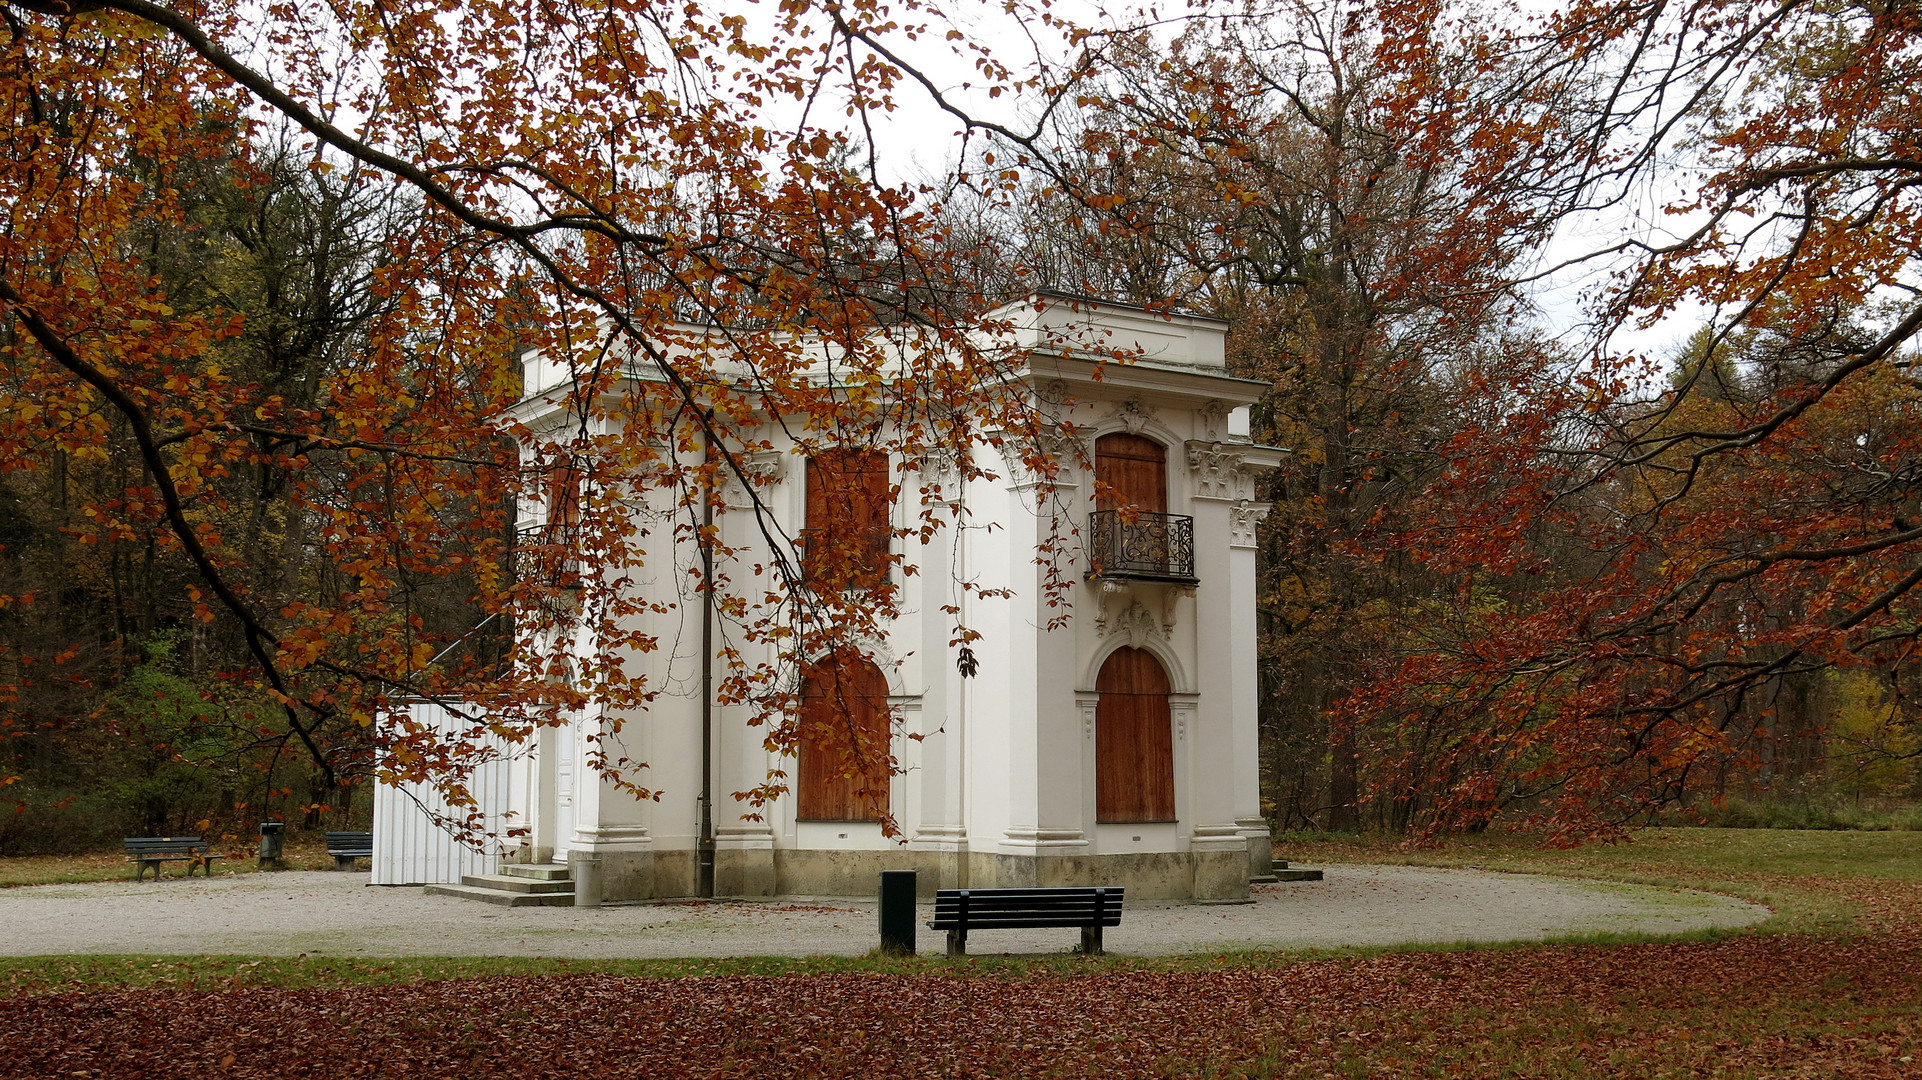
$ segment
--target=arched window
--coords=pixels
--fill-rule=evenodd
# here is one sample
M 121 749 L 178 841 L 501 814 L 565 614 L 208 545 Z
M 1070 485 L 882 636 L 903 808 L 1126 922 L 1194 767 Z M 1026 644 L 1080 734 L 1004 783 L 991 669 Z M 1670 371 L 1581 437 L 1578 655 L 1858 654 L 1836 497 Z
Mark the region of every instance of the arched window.
M 1137 512 L 1163 514 L 1167 512 L 1166 471 L 1166 450 L 1161 444 L 1142 436 L 1124 433 L 1113 433 L 1097 438 L 1095 448 L 1095 475 L 1098 482 L 1096 510 L 1110 510 L 1130 507 Z
M 819 587 L 837 589 L 872 589 L 887 581 L 891 528 L 891 487 L 887 455 L 877 451 L 840 450 L 815 455 L 807 459 L 805 481 L 806 512 L 804 566 L 808 579 Z
M 1091 573 L 1103 577 L 1129 577 L 1166 580 L 1193 580 L 1192 518 L 1168 514 L 1166 449 L 1154 440 L 1128 433 L 1113 433 L 1095 440 L 1095 511 L 1090 515 L 1088 545 Z
M 796 787 L 798 820 L 877 822 L 888 805 L 890 736 L 887 681 L 880 669 L 866 659 L 829 657 L 808 666 L 804 674 Z
M 1108 657 L 1097 676 L 1098 702 L 1096 716 L 1096 816 L 1098 822 L 1163 822 L 1175 820 L 1172 730 L 1168 675 L 1157 658 L 1146 650 L 1123 646 Z

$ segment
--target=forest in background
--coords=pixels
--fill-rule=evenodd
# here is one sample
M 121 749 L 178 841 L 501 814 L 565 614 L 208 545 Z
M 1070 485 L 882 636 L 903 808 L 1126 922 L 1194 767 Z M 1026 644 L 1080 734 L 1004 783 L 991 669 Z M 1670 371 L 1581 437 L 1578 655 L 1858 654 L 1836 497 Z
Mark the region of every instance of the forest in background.
M 855 59 L 796 66 L 722 17 L 629 3 L 618 31 L 564 4 L 542 15 L 475 4 L 469 24 L 516 27 L 572 80 L 560 95 L 502 44 L 478 43 L 416 10 L 345 7 L 344 37 L 376 56 L 368 131 L 338 137 L 245 78 L 245 66 L 202 34 L 240 34 L 247 11 L 9 2 L 4 237 L 0 242 L 0 735 L 0 852 L 79 849 L 135 833 L 248 832 L 256 820 L 346 821 L 377 774 L 460 784 L 459 750 L 367 722 L 383 703 L 418 692 L 490 704 L 520 736 L 586 700 L 642 708 L 651 695 L 607 659 L 556 690 L 554 625 L 579 614 L 612 628 L 624 610 L 606 595 L 557 606 L 556 565 L 628 566 L 626 482 L 712 498 L 764 407 L 811 417 L 825 445 L 870 445 L 885 420 L 898 458 L 919 461 L 986 431 L 1016 432 L 1038 468 L 1061 468 L 1044 411 L 986 389 L 999 369 L 964 344 L 994 303 L 1043 288 L 1228 319 L 1233 370 L 1272 387 L 1254 415 L 1257 439 L 1289 450 L 1261 536 L 1263 783 L 1277 827 L 1410 833 L 1527 826 L 1567 841 L 1743 802 L 1883 808 L 1915 801 L 1916 586 L 1922 582 L 1922 428 L 1914 369 L 1922 26 L 1900 5 L 1575 4 L 1520 28 L 1440 5 L 1280 2 L 1190 18 L 1178 32 L 1073 31 L 1074 63 L 1027 81 L 984 59 L 983 76 L 1028 103 L 1022 124 L 963 116 L 975 147 L 950 176 L 887 182 L 858 130 L 771 128 L 738 99 L 660 89 L 737 55 L 761 94 L 805 95 L 828 79 L 864 109 L 916 71 L 883 9 L 795 4 L 771 36 L 799 48 L 810 25 Z M 520 348 L 576 356 L 585 433 L 615 347 L 659 365 L 667 397 L 617 405 L 649 418 L 632 445 L 579 440 L 565 458 L 525 462 L 496 417 L 517 398 Z M 819 602 L 797 587 L 791 608 L 739 611 L 741 640 L 816 651 L 889 617 L 893 598 Z M 712 375 L 665 359 L 674 317 L 737 328 L 740 359 L 777 388 L 714 398 Z M 799 329 L 840 341 L 866 393 L 832 400 L 797 384 L 780 336 Z M 901 379 L 864 336 L 901 325 L 929 326 L 959 359 Z M 517 529 L 516 502 L 551 489 L 555 474 L 586 484 L 581 525 L 562 535 Z M 793 742 L 773 672 L 747 671 L 726 692 L 767 701 L 771 738 Z M 1609 335 L 1669 319 L 1701 327 L 1678 343 L 1636 351 Z M 1543 304 L 1543 282 L 1571 258 L 1592 273 L 1581 303 Z M 308 55 L 280 89 L 316 101 L 332 76 Z M 650 450 L 699 436 L 730 452 L 693 466 Z M 569 129 L 536 107 L 549 92 L 602 110 Z M 608 70 L 610 32 L 653 65 Z M 221 104 L 245 86 L 274 122 Z M 479 84 L 489 109 L 447 120 Z
M 108 845 L 127 835 L 253 834 L 258 820 L 280 819 L 302 828 L 364 826 L 370 808 L 373 748 L 347 737 L 320 744 L 324 770 L 291 729 L 273 724 L 273 697 L 234 675 L 248 664 L 244 627 L 207 616 L 204 581 L 155 516 L 128 425 L 68 406 L 44 418 L 47 424 L 99 424 L 100 445 L 88 454 L 47 443 L 16 447 L 0 478 L 0 591 L 16 600 L 0 609 L 0 657 L 11 666 L 4 724 L 11 813 L 0 817 L 0 852 L 73 851 Z M 289 143 L 227 129 L 228 154 L 168 172 L 180 219 L 132 223 L 124 239 L 174 307 L 231 317 L 238 331 L 201 359 L 207 370 L 251 384 L 260 401 L 307 410 L 354 365 L 386 303 L 373 286 L 394 241 L 418 215 L 392 187 L 329 177 Z M 353 591 L 353 570 L 328 557 L 325 516 L 291 487 L 286 470 L 265 459 L 233 467 L 196 492 L 191 519 L 238 549 L 228 574 L 255 602 L 275 610 Z M 498 661 L 506 625 L 477 612 L 471 582 L 400 573 L 390 620 Z M 356 513 L 397 514 L 409 493 L 379 484 L 341 496 Z M 8 403 L 18 421 L 42 420 L 34 403 L 15 398 Z M 473 503 L 453 509 L 465 526 L 488 521 Z M 512 469 L 515 448 L 503 442 L 492 465 Z M 304 452 L 324 468 L 325 450 Z

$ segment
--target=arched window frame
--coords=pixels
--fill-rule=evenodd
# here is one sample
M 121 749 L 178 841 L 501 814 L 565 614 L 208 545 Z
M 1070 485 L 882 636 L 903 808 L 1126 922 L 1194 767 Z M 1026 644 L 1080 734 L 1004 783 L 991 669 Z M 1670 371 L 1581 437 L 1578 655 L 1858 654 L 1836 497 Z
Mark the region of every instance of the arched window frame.
M 1177 685 L 1176 676 L 1153 650 L 1124 645 L 1109 652 L 1096 671 L 1094 733 L 1096 823 L 1142 824 L 1177 820 L 1175 745 L 1172 695 Z M 1136 689 L 1115 685 L 1124 682 Z
M 1141 513 L 1167 513 L 1170 505 L 1169 476 L 1169 458 L 1172 444 L 1145 433 L 1118 430 L 1099 434 L 1094 441 L 1094 509 L 1099 510 L 1121 509 L 1123 505 L 1122 495 L 1133 486 L 1127 473 L 1116 476 L 1111 470 L 1128 468 L 1114 463 L 1129 462 L 1142 463 L 1139 471 L 1148 472 L 1147 465 L 1151 462 L 1159 476 L 1149 499 L 1134 498 L 1126 502 L 1127 509 Z M 1134 449 L 1153 447 L 1153 455 L 1122 452 L 1111 448 L 1129 445 Z M 1103 443 L 1112 449 L 1104 454 Z

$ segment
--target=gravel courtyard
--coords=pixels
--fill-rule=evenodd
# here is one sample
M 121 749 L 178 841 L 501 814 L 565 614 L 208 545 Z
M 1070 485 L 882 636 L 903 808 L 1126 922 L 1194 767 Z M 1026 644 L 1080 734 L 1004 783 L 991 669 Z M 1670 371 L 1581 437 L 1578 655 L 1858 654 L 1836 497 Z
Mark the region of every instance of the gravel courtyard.
M 367 873 L 283 872 L 205 879 L 39 886 L 0 890 L 0 954 L 209 954 L 374 956 L 497 955 L 592 958 L 634 958 L 862 954 L 877 944 L 875 904 L 842 899 L 638 904 L 595 909 L 509 908 L 423 894 L 419 888 L 370 887 Z M 1766 918 L 1767 908 L 1716 895 L 1515 874 L 1373 865 L 1328 867 L 1326 881 L 1256 886 L 1253 903 L 1233 906 L 1128 906 L 1121 925 L 1104 935 L 1111 954 L 1154 955 L 1233 950 L 1539 939 L 1586 932 L 1679 932 L 1708 927 L 1737 928 Z M 1079 940 L 1072 930 L 977 932 L 968 942 L 974 954 L 1065 952 Z M 921 951 L 939 952 L 943 936 L 921 928 Z

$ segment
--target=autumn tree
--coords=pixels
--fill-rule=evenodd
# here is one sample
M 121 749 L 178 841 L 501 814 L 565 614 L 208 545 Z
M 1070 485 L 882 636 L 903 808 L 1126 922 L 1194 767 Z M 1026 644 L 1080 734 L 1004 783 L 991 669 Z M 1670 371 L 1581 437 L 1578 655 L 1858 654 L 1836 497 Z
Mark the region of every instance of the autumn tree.
M 27 789 L 42 800 L 79 797 L 82 806 L 125 784 L 170 787 L 122 802 L 146 806 L 139 830 L 191 831 L 196 821 L 241 811 L 342 805 L 344 793 L 300 753 L 288 754 L 292 732 L 257 722 L 270 703 L 219 679 L 218 673 L 243 660 L 244 645 L 229 625 L 191 618 L 195 569 L 164 541 L 165 524 L 151 513 L 124 512 L 139 469 L 126 419 L 108 415 L 96 453 L 76 449 L 27 426 L 26 451 L 10 461 L 6 480 L 18 529 L 8 546 L 6 595 L 32 598 L 16 607 L 5 637 L 23 670 L 9 723 L 19 732 L 14 760 L 27 768 Z M 311 407 L 329 379 L 350 364 L 381 304 L 367 285 L 405 216 L 392 201 L 392 185 L 313 171 L 278 132 L 265 131 L 249 160 L 239 161 L 233 127 L 206 116 L 208 134 L 229 139 L 228 153 L 174 166 L 167 176 L 180 217 L 131 222 L 121 241 L 178 311 L 211 311 L 245 320 L 241 330 L 212 348 L 205 363 L 298 407 Z M 274 607 L 337 588 L 306 533 L 310 517 L 288 498 L 287 468 L 261 460 L 212 476 L 194 518 L 229 538 L 240 553 L 232 578 L 261 604 Z M 465 595 L 424 597 L 416 587 L 409 602 L 426 609 L 429 623 L 466 625 Z M 55 818 L 13 816 L 20 835 L 54 843 L 71 831 Z M 118 828 L 108 807 L 62 815 L 74 828 Z M 135 155 L 121 165 L 137 182 L 163 182 L 156 159 Z M 365 774 L 364 760 L 329 760 L 339 775 Z M 15 399 L 16 420 L 36 420 L 38 402 Z M 102 506 L 124 511 L 118 522 L 101 519 Z
M 266 705 L 257 734 L 302 749 L 327 778 L 356 755 L 377 754 L 384 776 L 435 779 L 457 804 L 482 734 L 517 739 L 584 703 L 639 710 L 664 688 L 628 674 L 624 658 L 658 646 L 630 616 L 711 602 L 726 626 L 726 655 L 770 644 L 780 661 L 732 668 L 719 695 L 759 703 L 776 745 L 793 745 L 795 703 L 779 682 L 796 657 L 835 651 L 894 612 L 890 590 L 809 590 L 799 536 L 777 536 L 778 590 L 746 593 L 712 522 L 730 485 L 747 492 L 758 529 L 778 534 L 747 461 L 769 416 L 785 420 L 806 452 L 884 451 L 912 465 L 938 453 L 976 477 L 970 447 L 987 438 L 1046 472 L 1048 424 L 980 314 L 987 307 L 928 228 L 923 190 L 888 181 L 858 131 L 914 73 L 892 50 L 946 25 L 934 9 L 789 5 L 767 21 L 695 5 L 351 4 L 309 9 L 132 0 L 8 0 L 0 84 L 8 146 L 0 165 L 0 313 L 7 321 L 3 468 L 42 476 L 61 460 L 99 462 L 120 472 L 70 508 L 89 535 L 150 548 L 185 571 L 185 622 L 225 625 L 238 653 L 224 668 L 236 688 Z M 357 252 L 328 363 L 307 364 L 297 296 L 251 305 L 215 277 L 164 273 L 146 245 L 248 244 L 249 226 L 209 221 L 188 198 L 198 178 L 227 172 L 237 191 L 260 190 L 289 162 L 355 190 L 399 191 L 376 259 Z M 671 529 L 703 554 L 683 588 L 631 590 L 648 529 Z M 571 423 L 538 434 L 515 425 L 523 359 L 557 368 Z M 412 696 L 452 703 L 468 730 L 451 734 L 375 721 Z M 999 91 L 1018 88 L 1010 71 L 965 38 L 950 46 Z M 601 759 L 639 797 L 652 793 L 640 763 Z M 268 572 L 299 546 L 324 582 Z M 939 490 L 924 493 L 918 532 L 944 525 Z M 5 596 L 8 610 L 31 611 L 52 598 L 28 587 Z M 508 652 L 473 647 L 476 628 L 491 625 Z M 262 149 L 280 123 L 299 133 L 286 150 Z M 254 342 L 258 364 L 227 363 L 238 342 Z M 666 497 L 669 513 L 649 517 L 636 502 Z M 261 505 L 286 509 L 280 521 L 248 516 Z M 279 501 L 240 498 L 269 486 Z
M 1907 686 L 1913 495 L 1906 353 L 1914 330 L 1908 95 L 1914 16 L 1871 7 L 1591 4 L 1530 23 L 1481 25 L 1437 5 L 1299 5 L 1194 17 L 1174 40 L 1123 32 L 1090 47 L 1075 91 L 1086 110 L 1063 116 L 1052 144 L 1009 139 L 1016 162 L 1041 174 L 1012 239 L 1026 270 L 1067 286 L 1200 307 L 1235 318 L 1241 362 L 1276 384 L 1267 437 L 1295 449 L 1270 537 L 1279 716 L 1329 718 L 1325 799 L 1340 824 L 1364 803 L 1384 824 L 1476 829 L 1500 818 L 1549 823 L 1567 837 L 1725 789 L 1733 778 L 1807 771 L 1820 754 L 1828 667 L 1866 665 Z M 1568 268 L 1614 273 L 1591 292 L 1592 336 L 1513 302 Z M 1710 315 L 1689 359 L 1617 348 L 1616 330 L 1650 327 L 1699 303 Z M 1311 772 L 1281 791 L 1313 815 Z M 1635 225 L 1649 215 L 1680 223 L 1673 236 Z M 1665 205 L 1648 195 L 1677 185 L 1687 194 Z
M 1835 667 L 1876 669 L 1900 688 L 1912 679 L 1922 535 L 1916 526 L 1915 335 L 1922 322 L 1915 290 L 1917 14 L 1901 6 L 1784 4 L 1760 7 L 1709 2 L 1684 5 L 1576 4 L 1509 37 L 1529 76 L 1522 87 L 1548 123 L 1530 190 L 1594 236 L 1599 213 L 1623 238 L 1599 254 L 1615 272 L 1592 296 L 1597 347 L 1562 383 L 1521 397 L 1499 427 L 1467 431 L 1447 449 L 1448 468 L 1425 502 L 1483 537 L 1469 544 L 1411 529 L 1396 544 L 1455 585 L 1448 634 L 1355 699 L 1357 711 L 1398 718 L 1398 757 L 1384 757 L 1377 792 L 1418 802 L 1416 817 L 1440 829 L 1513 818 L 1550 823 L 1563 838 L 1583 835 L 1713 790 L 1716 774 L 1757 770 L 1792 739 L 1818 735 L 1827 718 L 1793 700 L 1810 677 Z M 1672 379 L 1661 357 L 1610 345 L 1614 332 L 1700 311 L 1707 323 Z M 1476 606 L 1496 574 L 1529 573 L 1539 589 Z M 1658 211 L 1667 230 L 1635 225 L 1641 210 Z M 1678 192 L 1649 206 L 1648 191 Z
M 1454 434 L 1460 402 L 1487 390 L 1466 373 L 1497 351 L 1525 308 L 1511 282 L 1548 223 L 1511 184 L 1524 170 L 1525 144 L 1482 139 L 1481 118 L 1514 112 L 1513 74 L 1487 26 L 1443 7 L 1283 2 L 1191 17 L 1179 35 L 1118 34 L 1089 49 L 1075 92 L 1084 109 L 1060 116 L 1048 142 L 999 148 L 1033 169 L 1024 199 L 1001 229 L 1020 269 L 1054 286 L 1156 306 L 1185 305 L 1232 320 L 1231 354 L 1238 373 L 1273 384 L 1257 412 L 1259 438 L 1292 451 L 1272 489 L 1277 506 L 1264 532 L 1264 725 L 1270 789 L 1284 821 L 1354 828 L 1361 808 L 1355 728 L 1336 707 L 1370 661 L 1398 651 L 1431 586 L 1407 559 L 1380 559 L 1374 537 L 1401 524 L 1408 501 L 1432 473 L 1434 447 Z
M 896 612 L 893 588 L 810 589 L 809 570 L 895 554 L 809 550 L 757 498 L 764 424 L 784 417 L 799 451 L 822 460 L 952 461 L 961 479 L 980 475 L 969 448 L 993 440 L 1034 470 L 1058 468 L 1048 413 L 980 313 L 1032 282 L 1232 315 L 1243 369 L 1273 383 L 1263 431 L 1296 450 L 1271 535 L 1274 704 L 1327 771 L 1295 782 L 1299 812 L 1458 829 L 1519 815 L 1574 836 L 1689 797 L 1705 771 L 1741 770 L 1819 723 L 1817 706 L 1784 704 L 1829 667 L 1863 666 L 1906 688 L 1921 575 L 1914 436 L 1916 14 L 1898 6 L 1580 3 L 1532 22 L 1495 25 L 1439 4 L 1282 3 L 1197 15 L 1178 32 L 1084 32 L 1044 10 L 1012 14 L 1061 41 L 1057 63 L 1024 80 L 933 7 L 793 3 L 761 21 L 700 5 L 352 4 L 309 10 L 122 0 L 7 0 L 0 305 L 6 328 L 0 443 L 14 553 L 48 539 L 152 556 L 184 599 L 179 624 L 221 625 L 231 687 L 257 704 L 255 738 L 301 749 L 325 778 L 371 752 L 392 776 L 437 778 L 454 796 L 481 740 L 375 723 L 400 698 L 455 702 L 470 731 L 515 739 L 585 703 L 639 710 L 664 688 L 631 676 L 625 658 L 660 647 L 638 616 L 711 604 L 731 666 L 716 694 L 757 707 L 776 749 L 796 746 L 794 662 L 842 652 Z M 313 170 L 320 191 L 388 201 L 340 256 L 350 282 L 322 339 L 302 329 L 303 295 L 244 270 L 252 231 L 212 205 L 269 206 L 291 168 Z M 1594 349 L 1569 356 L 1524 322 L 1518 289 L 1553 270 L 1532 260 L 1556 220 L 1594 232 L 1629 222 L 1593 300 Z M 907 88 L 994 144 L 945 187 L 890 180 L 873 127 Z M 909 55 L 932 42 L 969 65 L 978 89 L 1023 98 L 1036 123 L 990 122 Z M 1610 347 L 1612 329 L 1648 326 L 1700 306 L 1709 319 L 1695 364 Z M 18 723 L 54 660 L 85 661 L 52 629 L 1 654 Z M 714 520 L 745 511 L 774 553 L 776 589 L 750 588 Z M 19 572 L 4 593 L 6 618 L 49 629 L 74 589 Z M 515 423 L 523 359 L 545 365 L 570 422 L 535 432 Z M 959 229 L 951 204 L 962 190 L 1058 226 L 1009 244 L 991 216 Z M 671 589 L 633 590 L 657 529 L 688 541 Z M 951 508 L 931 487 L 906 534 L 947 527 Z M 653 792 L 638 763 L 601 760 L 641 797 Z M 849 735 L 848 776 L 882 750 Z M 1633 227 L 1643 210 L 1674 232 Z

